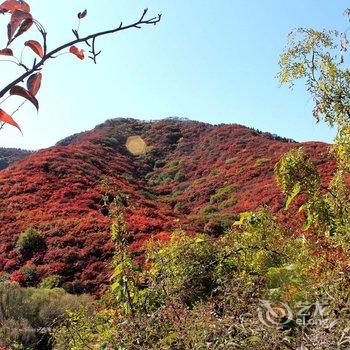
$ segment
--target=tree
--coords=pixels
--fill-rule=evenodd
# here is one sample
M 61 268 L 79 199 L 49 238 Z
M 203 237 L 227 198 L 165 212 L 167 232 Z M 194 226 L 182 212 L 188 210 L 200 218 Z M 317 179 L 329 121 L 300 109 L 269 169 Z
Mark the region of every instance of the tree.
M 11 62 L 25 71 L 19 76 L 0 90 L 0 104 L 13 95 L 18 95 L 26 99 L 11 115 L 0 108 L 0 131 L 5 124 L 9 124 L 21 130 L 17 122 L 13 119 L 13 115 L 19 110 L 26 101 L 30 102 L 39 110 L 39 104 L 36 95 L 40 88 L 42 77 L 41 72 L 46 61 L 57 58 L 57 55 L 67 50 L 82 60 L 86 57 L 84 49 L 76 47 L 77 44 L 84 44 L 87 48 L 89 53 L 88 57 L 96 64 L 101 51 L 97 49 L 96 42 L 98 38 L 104 36 L 135 28 L 139 29 L 145 25 L 156 25 L 161 19 L 161 14 L 150 18 L 146 17 L 148 9 L 145 9 L 139 19 L 133 23 L 125 25 L 121 22 L 117 27 L 83 36 L 79 34 L 80 23 L 87 15 L 87 9 L 77 14 L 79 23 L 77 29 L 71 29 L 75 38 L 51 50 L 48 48 L 47 33 L 43 26 L 30 12 L 30 6 L 24 0 L 6 0 L 0 6 L 0 14 L 10 14 L 10 20 L 7 26 L 8 39 L 6 47 L 0 50 L 0 55 L 9 57 L 7 61 Z M 24 61 L 22 54 L 18 58 L 11 48 L 11 44 L 19 37 L 28 32 L 31 28 L 35 28 L 42 36 L 42 43 L 35 40 L 29 40 L 25 41 L 24 46 L 29 48 L 35 53 L 36 57 L 31 64 Z M 26 87 L 20 85 L 26 81 Z
M 321 119 L 336 130 L 336 136 L 330 150 L 336 161 L 333 177 L 327 184 L 322 179 L 316 165 L 307 153 L 301 148 L 289 151 L 275 167 L 276 179 L 282 190 L 288 196 L 286 208 L 298 195 L 303 202 L 298 211 L 304 211 L 306 215 L 303 230 L 311 232 L 309 241 L 318 253 L 312 260 L 319 265 L 318 270 L 322 283 L 318 283 L 316 297 L 328 300 L 328 322 L 337 325 L 330 333 L 321 326 L 308 327 L 308 336 L 302 339 L 302 348 L 314 347 L 316 343 L 318 348 L 347 348 L 349 344 L 348 330 L 342 320 L 345 310 L 349 306 L 347 268 L 349 264 L 350 234 L 350 190 L 349 183 L 350 161 L 350 73 L 347 52 L 348 48 L 347 29 L 343 34 L 333 30 L 319 30 L 300 28 L 290 34 L 287 46 L 281 57 L 279 78 L 281 83 L 292 87 L 296 80 L 303 80 L 307 90 L 314 102 L 313 115 L 318 123 Z M 350 18 L 350 9 L 346 9 L 345 15 Z
M 280 59 L 280 68 L 279 79 L 282 84 L 288 84 L 291 88 L 296 80 L 304 80 L 306 89 L 310 94 L 314 102 L 313 115 L 318 123 L 321 119 L 336 129 L 337 133 L 331 150 L 336 159 L 336 167 L 333 178 L 327 186 L 323 183 L 315 165 L 308 155 L 301 149 L 293 150 L 287 153 L 276 166 L 275 171 L 278 183 L 284 193 L 288 195 L 287 208 L 296 196 L 303 194 L 304 202 L 300 209 L 306 212 L 306 222 L 304 226 L 304 230 L 314 227 L 319 233 L 334 237 L 341 246 L 348 246 L 350 241 L 349 229 L 350 225 L 349 215 L 350 209 L 350 193 L 346 178 L 350 171 L 350 72 L 347 57 L 348 41 L 346 32 L 340 33 L 334 30 L 317 31 L 313 29 L 298 28 L 289 35 L 287 46 Z M 346 9 L 345 15 L 350 18 L 350 9 Z

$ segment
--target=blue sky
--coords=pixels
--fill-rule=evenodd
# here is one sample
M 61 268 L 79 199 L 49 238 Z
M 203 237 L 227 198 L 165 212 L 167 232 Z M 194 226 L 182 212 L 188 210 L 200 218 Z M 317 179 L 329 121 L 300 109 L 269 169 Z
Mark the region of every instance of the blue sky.
M 0 146 L 33 149 L 47 147 L 70 134 L 90 129 L 111 117 L 133 117 L 147 120 L 176 116 L 213 123 L 238 123 L 302 141 L 309 140 L 331 141 L 334 132 L 324 125 L 316 125 L 312 119 L 312 101 L 300 85 L 292 92 L 286 87 L 280 87 L 275 77 L 278 71 L 278 60 L 286 41 L 287 34 L 295 27 L 334 28 L 342 30 L 348 26 L 343 13 L 347 5 L 347 1 L 333 0 L 282 1 L 278 0 L 117 0 L 67 0 L 53 1 L 31 0 L 32 13 L 47 29 L 50 49 L 72 38 L 71 28 L 76 27 L 76 13 L 87 8 L 88 15 L 81 25 L 81 34 L 112 28 L 121 21 L 128 23 L 138 18 L 144 8 L 149 7 L 149 15 L 163 13 L 163 19 L 157 26 L 123 32 L 97 41 L 102 51 L 97 66 L 88 60 L 82 62 L 72 55 L 63 55 L 44 66 L 42 89 L 38 95 L 40 106 L 39 115 L 28 103 L 15 117 L 22 126 L 24 137 L 15 128 L 7 127 L 1 131 Z M 1 84 L 7 84 L 19 71 L 10 64 L 1 62 Z M 14 110 L 20 99 L 12 97 L 4 107 L 10 112 Z M 0 24 L 3 29 L 8 19 L 2 16 Z M 29 51 L 25 51 L 25 56 L 30 62 L 33 57 Z M 28 33 L 21 41 L 37 37 Z M 17 45 L 20 51 L 21 39 Z

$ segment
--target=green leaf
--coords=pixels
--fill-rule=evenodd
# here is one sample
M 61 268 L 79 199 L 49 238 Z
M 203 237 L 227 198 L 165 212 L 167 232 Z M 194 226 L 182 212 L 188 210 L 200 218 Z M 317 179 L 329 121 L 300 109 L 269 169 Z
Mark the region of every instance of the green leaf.
M 262 339 L 258 336 L 256 335 L 252 335 L 254 336 L 250 336 L 248 339 L 248 342 L 252 344 L 255 344 L 260 342 L 261 340 Z
M 303 226 L 302 229 L 305 231 L 307 231 L 311 226 L 314 222 L 314 216 L 310 213 L 308 213 L 307 220 Z
M 295 197 L 300 193 L 301 189 L 300 183 L 298 181 L 294 186 L 292 191 L 290 195 L 288 197 L 287 202 L 286 200 L 285 210 L 287 210 L 289 206 Z
M 297 269 L 296 268 L 295 264 L 291 263 L 293 264 L 286 265 L 284 266 L 285 270 L 290 271 Z
M 238 221 L 236 221 L 232 224 L 235 226 L 240 226 L 244 224 L 246 220 L 250 218 L 253 213 L 251 212 L 242 212 L 244 213 L 240 213 L 240 220 Z

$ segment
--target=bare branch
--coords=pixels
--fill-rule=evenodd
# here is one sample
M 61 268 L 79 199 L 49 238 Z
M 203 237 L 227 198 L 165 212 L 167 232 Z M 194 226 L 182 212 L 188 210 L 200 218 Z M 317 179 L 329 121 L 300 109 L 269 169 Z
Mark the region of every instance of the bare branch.
M 28 100 L 24 100 L 16 109 L 16 110 L 13 111 L 15 112 L 12 112 L 11 117 L 18 112 L 27 101 Z
M 97 64 L 97 60 L 96 60 L 98 55 L 101 53 L 101 50 L 97 52 L 96 51 L 95 42 L 96 38 L 93 38 L 92 40 L 92 44 L 90 45 L 91 49 L 89 52 L 91 53 L 91 56 L 89 56 L 90 60 L 91 58 L 95 64 Z
M 0 62 L 4 62 L 13 63 L 17 65 L 18 66 L 22 67 L 27 71 L 29 70 L 27 66 L 26 68 L 26 65 L 25 65 L 17 60 L 18 61 L 14 61 L 9 59 L 8 60 L 4 59 L 5 60 L 0 60 Z

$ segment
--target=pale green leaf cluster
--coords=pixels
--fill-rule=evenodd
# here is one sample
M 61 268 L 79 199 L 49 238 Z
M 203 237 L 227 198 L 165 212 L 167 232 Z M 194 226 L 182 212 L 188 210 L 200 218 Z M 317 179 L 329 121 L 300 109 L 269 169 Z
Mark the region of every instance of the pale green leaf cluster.
M 280 70 L 278 77 L 281 83 L 292 86 L 296 80 L 303 79 L 307 90 L 310 94 L 315 104 L 313 114 L 317 121 L 323 120 L 332 126 L 348 124 L 350 120 L 349 107 L 350 109 L 350 72 L 344 61 L 345 48 L 341 44 L 341 35 L 336 31 L 317 31 L 313 29 L 308 29 L 300 28 L 290 34 L 287 46 L 280 58 Z
M 337 133 L 334 144 L 331 149 L 336 158 L 336 167 L 333 178 L 329 184 L 323 183 L 315 165 L 308 155 L 301 148 L 291 151 L 284 155 L 275 168 L 276 179 L 283 193 L 287 195 L 286 209 L 299 195 L 302 199 L 303 203 L 299 210 L 306 212 L 306 218 L 303 226 L 304 230 L 314 229 L 317 234 L 333 237 L 340 246 L 347 247 L 350 239 L 349 228 L 349 205 L 350 201 L 348 176 L 350 169 L 350 72 L 346 61 L 347 41 L 346 34 L 341 34 L 335 31 L 318 31 L 311 29 L 298 29 L 289 36 L 287 47 L 281 57 L 279 78 L 281 82 L 292 85 L 297 79 L 303 79 L 307 90 L 313 99 L 315 104 L 313 113 L 317 121 L 323 120 L 337 129 Z

